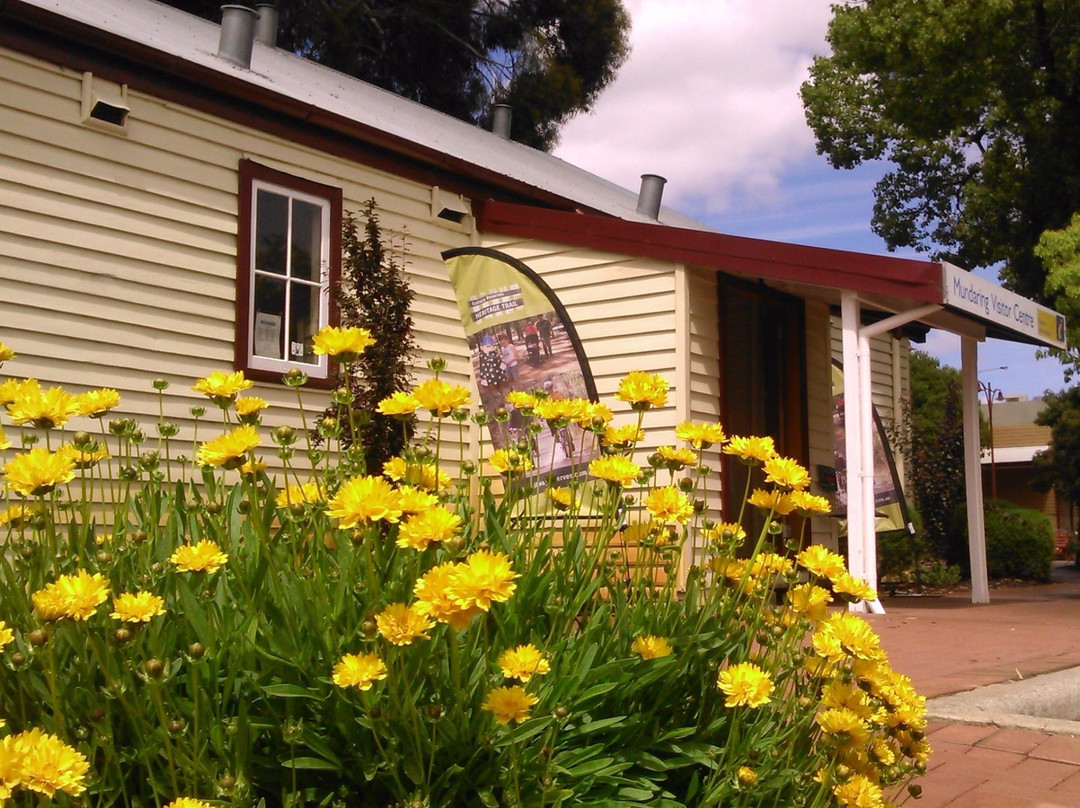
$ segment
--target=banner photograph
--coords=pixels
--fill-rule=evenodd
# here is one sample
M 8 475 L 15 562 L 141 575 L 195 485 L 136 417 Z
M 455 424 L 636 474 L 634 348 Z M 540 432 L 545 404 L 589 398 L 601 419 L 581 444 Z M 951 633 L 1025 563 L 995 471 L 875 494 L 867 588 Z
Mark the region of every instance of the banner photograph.
M 489 435 L 495 450 L 523 443 L 529 447 L 534 468 L 529 479 L 538 491 L 550 485 L 562 486 L 574 479 L 583 479 L 589 461 L 600 455 L 595 440 L 574 423 L 558 429 L 545 423 L 540 431 L 530 430 L 521 413 L 506 403 L 511 392 L 525 392 L 555 399 L 581 398 L 596 401 L 596 389 L 580 340 L 561 303 L 543 280 L 527 266 L 511 256 L 485 248 L 461 248 L 442 253 L 459 307 L 483 410 L 488 414 Z M 497 420 L 494 416 L 501 411 L 509 412 L 509 419 Z

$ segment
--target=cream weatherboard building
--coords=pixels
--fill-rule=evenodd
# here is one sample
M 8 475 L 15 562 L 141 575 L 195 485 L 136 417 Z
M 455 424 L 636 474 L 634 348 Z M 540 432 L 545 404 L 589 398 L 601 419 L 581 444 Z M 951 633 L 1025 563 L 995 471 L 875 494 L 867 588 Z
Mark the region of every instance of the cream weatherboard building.
M 969 314 L 942 309 L 942 265 L 733 237 L 713 232 L 699 223 L 552 157 L 443 115 L 273 47 L 272 15 L 232 10 L 222 27 L 149 0 L 8 0 L 0 5 L 0 338 L 20 355 L 4 371 L 79 390 L 108 384 L 122 393 L 127 411 L 151 421 L 159 405 L 148 380 L 158 376 L 171 382 L 169 417 L 191 435 L 192 380 L 215 370 L 244 369 L 271 405 L 266 425 L 295 422 L 295 393 L 280 383 L 281 372 L 298 365 L 316 380 L 329 372 L 311 352 L 310 335 L 334 316 L 324 291 L 339 271 L 341 216 L 374 197 L 385 230 L 406 234 L 417 340 L 425 356 L 447 359 L 446 379 L 472 385 L 470 354 L 441 253 L 470 245 L 498 249 L 527 264 L 556 292 L 582 339 L 601 399 L 610 399 L 622 375 L 633 369 L 662 374 L 672 383 L 671 404 L 651 417 L 646 449 L 673 440 L 672 427 L 686 419 L 723 421 L 730 434 L 773 434 L 781 451 L 818 470 L 833 467 L 830 317 L 855 329 L 850 312 L 913 313 L 909 320 L 952 328 L 980 340 L 989 331 Z M 880 405 L 894 409 L 905 375 L 902 344 L 894 360 L 878 352 L 869 386 Z M 834 520 L 814 519 L 814 540 L 836 543 Z M 874 344 L 894 351 L 889 320 Z

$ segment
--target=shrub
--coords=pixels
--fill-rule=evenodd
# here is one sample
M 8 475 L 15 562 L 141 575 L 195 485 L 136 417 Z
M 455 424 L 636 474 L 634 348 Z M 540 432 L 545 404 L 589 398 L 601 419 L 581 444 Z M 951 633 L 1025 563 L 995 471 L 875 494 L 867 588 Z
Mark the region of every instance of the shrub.
M 1050 582 L 1054 550 L 1054 534 L 1048 517 L 1039 511 L 1024 508 L 1002 500 L 992 500 L 985 503 L 984 512 L 988 576 L 995 579 L 1016 578 Z M 954 520 L 957 533 L 967 539 L 967 519 L 966 505 L 956 509 Z
M 28 442 L 44 429 L 45 448 L 11 449 L 2 468 L 6 505 L 0 516 L 7 551 L 0 559 L 0 710 L 5 720 L 3 787 L 29 805 L 29 791 L 106 806 L 427 806 L 473 808 L 501 806 L 874 806 L 926 767 L 924 699 L 888 663 L 866 621 L 828 606 L 874 595 L 822 546 L 785 556 L 783 514 L 820 515 L 830 504 L 803 491 L 810 478 L 794 461 L 775 457 L 768 439 L 732 438 L 724 450 L 756 468 L 762 486 L 747 501 L 766 516 L 761 534 L 747 537 L 737 523 L 713 524 L 694 502 L 712 471 L 700 465 L 702 449 L 725 441 L 718 425 L 681 424 L 676 433 L 687 446 L 665 452 L 650 472 L 633 462 L 633 437 L 592 463 L 581 483 L 536 494 L 523 483 L 530 458 L 504 449 L 487 459 L 506 474 L 479 477 L 475 460 L 463 460 L 458 481 L 444 473 L 439 438 L 452 440 L 456 459 L 470 393 L 436 377 L 379 405 L 396 416 L 430 415 L 415 444 L 373 474 L 360 453 L 335 447 L 340 421 L 324 425 L 324 448 L 303 450 L 305 432 L 281 426 L 271 432 L 289 484 L 273 480 L 259 463 L 261 403 L 237 395 L 251 384 L 240 374 L 215 373 L 194 385 L 221 409 L 222 431 L 197 445 L 197 469 L 170 459 L 171 424 L 158 421 L 161 451 L 139 449 L 147 434 L 127 417 L 100 423 L 100 436 L 68 431 L 67 421 L 108 414 L 119 402 L 113 391 L 43 391 L 29 380 L 0 383 L 9 418 Z M 635 436 L 648 410 L 666 399 L 666 383 L 645 373 L 619 388 Z M 577 421 L 598 441 L 606 432 L 611 411 L 593 402 L 558 400 L 551 418 Z M 338 329 L 319 344 L 330 353 L 359 354 L 368 336 Z M 686 543 L 697 559 L 680 592 L 673 573 Z M 637 564 L 629 567 L 620 526 L 628 522 L 640 538 Z M 518 395 L 514 402 L 525 420 L 538 417 L 540 396 Z

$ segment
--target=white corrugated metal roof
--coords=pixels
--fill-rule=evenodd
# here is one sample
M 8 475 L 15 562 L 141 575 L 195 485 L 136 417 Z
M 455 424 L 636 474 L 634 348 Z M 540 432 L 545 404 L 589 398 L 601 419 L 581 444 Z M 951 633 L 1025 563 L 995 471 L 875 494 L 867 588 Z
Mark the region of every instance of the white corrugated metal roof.
M 549 154 L 501 138 L 489 132 L 277 48 L 255 43 L 250 71 L 237 67 L 217 56 L 220 26 L 152 0 L 21 0 L 27 4 L 248 83 L 455 158 L 616 217 L 639 222 L 653 221 L 636 211 L 637 193 L 620 187 Z M 702 230 L 711 229 L 697 221 L 664 207 L 660 218 L 664 224 Z
M 1004 447 L 995 449 L 993 459 L 996 464 L 1023 463 L 1030 463 L 1038 452 L 1046 451 L 1049 447 L 1044 445 L 1036 446 Z M 988 466 L 991 462 L 991 455 L 989 449 L 983 449 L 981 455 L 981 463 Z

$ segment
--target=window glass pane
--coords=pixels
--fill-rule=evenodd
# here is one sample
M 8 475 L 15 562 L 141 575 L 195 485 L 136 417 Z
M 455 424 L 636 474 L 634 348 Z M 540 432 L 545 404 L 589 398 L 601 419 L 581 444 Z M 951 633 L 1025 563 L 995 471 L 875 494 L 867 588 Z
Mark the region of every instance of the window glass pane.
M 322 221 L 322 207 L 299 200 L 294 200 L 292 220 L 293 227 L 292 236 L 292 260 L 291 273 L 293 277 L 318 281 L 320 276 Z
M 288 217 L 288 199 L 284 196 L 260 189 L 257 193 L 255 245 L 255 269 L 283 275 L 286 273 L 285 251 L 287 235 Z
M 318 358 L 313 352 L 312 336 L 319 330 L 320 303 L 320 286 L 298 282 L 291 282 L 289 345 L 290 360 L 312 364 L 317 364 Z
M 253 346 L 255 355 L 277 359 L 283 359 L 283 326 L 285 311 L 285 302 L 286 282 L 282 279 L 262 274 L 255 274 L 255 305 L 253 329 Z

